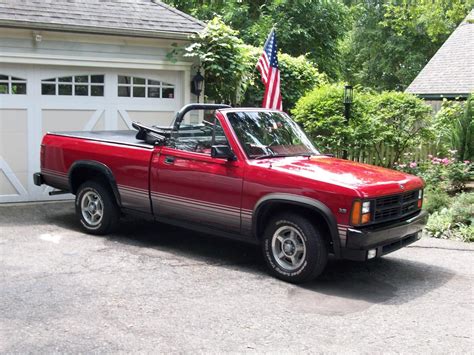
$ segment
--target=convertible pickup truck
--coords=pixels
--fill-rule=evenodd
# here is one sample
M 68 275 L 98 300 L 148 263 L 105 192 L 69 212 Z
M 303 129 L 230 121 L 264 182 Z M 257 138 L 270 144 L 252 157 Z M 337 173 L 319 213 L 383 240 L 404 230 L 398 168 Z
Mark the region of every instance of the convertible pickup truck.
M 117 227 L 121 214 L 139 214 L 149 216 L 160 222 L 169 223 L 202 232 L 259 244 L 271 274 L 288 282 L 299 283 L 313 279 L 323 271 L 330 253 L 336 258 L 364 261 L 382 256 L 418 240 L 428 217 L 422 209 L 424 183 L 420 178 L 397 171 L 335 158 L 319 152 L 298 125 L 282 112 L 258 108 L 235 108 L 225 105 L 198 104 L 185 106 L 179 111 L 170 127 L 147 126 L 133 122 L 134 131 L 57 132 L 45 134 L 41 147 L 41 172 L 34 174 L 35 185 L 45 184 L 56 188 L 56 192 L 69 192 L 76 195 L 75 204 L 77 216 L 84 230 L 92 234 L 105 234 Z M 192 110 L 212 110 L 200 124 L 185 124 L 184 115 Z

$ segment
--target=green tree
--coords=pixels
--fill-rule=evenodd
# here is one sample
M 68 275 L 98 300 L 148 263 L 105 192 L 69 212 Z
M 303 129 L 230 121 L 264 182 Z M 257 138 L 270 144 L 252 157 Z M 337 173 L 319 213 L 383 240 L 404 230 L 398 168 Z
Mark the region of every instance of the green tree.
M 418 1 L 402 0 L 398 1 L 386 0 L 359 0 L 353 2 L 352 11 L 352 16 L 354 20 L 352 29 L 340 46 L 344 58 L 343 65 L 344 77 L 347 81 L 380 90 L 404 90 L 472 8 L 474 4 L 474 0 L 422 0 Z
M 189 1 L 177 0 L 166 0 L 167 3 L 204 21 L 212 19 L 215 15 L 219 15 L 226 24 L 239 31 L 242 39 L 245 43 L 261 48 L 271 29 L 275 24 L 277 31 L 278 45 L 280 50 L 293 56 L 304 55 L 315 63 L 321 72 L 327 73 L 331 78 L 338 77 L 340 62 L 339 48 L 338 43 L 344 36 L 350 25 L 350 21 L 348 8 L 340 1 L 316 0 L 274 0 L 270 1 L 232 0 L 227 1 L 205 0 L 193 0 Z
M 242 41 L 238 36 L 238 32 L 225 25 L 218 16 L 209 22 L 204 30 L 198 34 L 193 36 L 193 43 L 185 48 L 185 56 L 198 58 L 205 73 L 206 83 L 205 91 L 208 98 L 217 102 L 226 102 L 234 104 L 240 101 L 240 96 L 244 89 L 247 70 L 246 57 L 245 49 Z

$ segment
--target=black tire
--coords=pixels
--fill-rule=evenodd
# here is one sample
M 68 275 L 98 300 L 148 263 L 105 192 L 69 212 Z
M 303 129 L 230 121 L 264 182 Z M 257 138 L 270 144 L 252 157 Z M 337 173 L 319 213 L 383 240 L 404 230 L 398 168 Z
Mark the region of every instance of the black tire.
M 75 201 L 76 214 L 80 222 L 82 227 L 87 233 L 97 235 L 103 235 L 109 233 L 117 226 L 119 219 L 119 209 L 111 190 L 99 182 L 93 181 L 85 181 L 78 189 Z M 84 208 L 85 204 L 90 205 L 96 205 L 95 211 L 93 207 L 89 208 Z M 98 215 L 100 206 L 101 212 L 101 216 Z M 92 202 L 92 204 L 88 204 L 87 201 Z
M 282 280 L 292 283 L 303 283 L 314 279 L 322 273 L 327 263 L 328 255 L 327 247 L 324 239 L 319 229 L 306 218 L 297 214 L 289 213 L 285 213 L 279 215 L 271 220 L 265 230 L 262 242 L 263 254 L 270 272 L 274 276 Z M 303 244 L 304 246 L 304 252 L 300 251 Z

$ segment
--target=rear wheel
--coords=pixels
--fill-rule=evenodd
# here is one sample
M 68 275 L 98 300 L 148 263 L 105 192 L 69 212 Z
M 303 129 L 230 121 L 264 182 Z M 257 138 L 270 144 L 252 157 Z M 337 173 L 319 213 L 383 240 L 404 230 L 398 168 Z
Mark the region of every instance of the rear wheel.
M 322 235 L 317 227 L 304 217 L 296 214 L 285 213 L 271 220 L 264 233 L 263 240 L 263 253 L 270 271 L 273 275 L 282 280 L 294 283 L 300 283 L 309 281 L 321 274 L 327 264 L 328 253 L 326 245 Z
M 114 198 L 110 190 L 100 183 L 95 181 L 87 181 L 80 186 L 77 192 L 75 204 L 76 206 L 76 214 L 78 217 L 83 228 L 87 233 L 101 235 L 109 233 L 117 224 L 119 219 L 119 210 Z

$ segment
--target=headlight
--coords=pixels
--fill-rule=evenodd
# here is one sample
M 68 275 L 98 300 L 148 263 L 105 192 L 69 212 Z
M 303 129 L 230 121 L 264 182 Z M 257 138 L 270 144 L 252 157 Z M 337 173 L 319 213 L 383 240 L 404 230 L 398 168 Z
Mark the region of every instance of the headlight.
M 359 225 L 369 223 L 371 220 L 371 201 L 365 201 L 363 202 L 359 200 L 355 200 L 357 201 L 354 201 L 353 206 L 351 213 L 351 224 L 354 225 Z
M 363 202 L 362 207 L 362 214 L 365 214 L 370 213 L 370 201 L 365 201 L 367 202 Z

